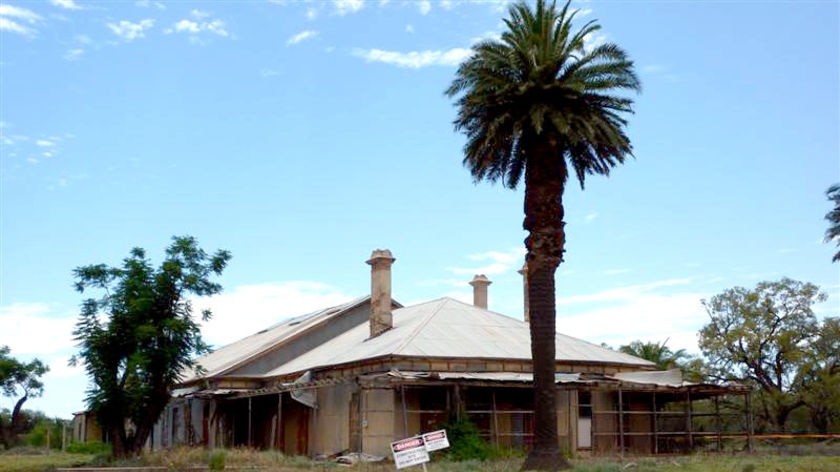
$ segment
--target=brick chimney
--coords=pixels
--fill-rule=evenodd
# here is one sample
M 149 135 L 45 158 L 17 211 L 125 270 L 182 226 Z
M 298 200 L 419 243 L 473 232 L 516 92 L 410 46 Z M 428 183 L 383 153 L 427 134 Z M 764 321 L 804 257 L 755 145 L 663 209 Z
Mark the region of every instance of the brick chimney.
M 526 323 L 530 323 L 529 302 L 529 290 L 527 272 L 527 260 L 520 271 L 519 269 L 518 273 L 522 275 L 523 279 L 524 295 L 524 320 Z
M 477 274 L 469 284 L 473 287 L 473 302 L 476 307 L 487 309 L 488 307 L 488 287 L 492 282 L 483 274 Z
M 371 266 L 371 311 L 369 323 L 370 329 L 370 338 L 374 337 L 392 328 L 393 324 L 392 319 L 391 306 L 392 302 L 391 293 L 391 266 L 395 260 L 390 251 L 386 249 L 384 250 L 377 249 L 372 252 L 371 258 L 365 262 Z

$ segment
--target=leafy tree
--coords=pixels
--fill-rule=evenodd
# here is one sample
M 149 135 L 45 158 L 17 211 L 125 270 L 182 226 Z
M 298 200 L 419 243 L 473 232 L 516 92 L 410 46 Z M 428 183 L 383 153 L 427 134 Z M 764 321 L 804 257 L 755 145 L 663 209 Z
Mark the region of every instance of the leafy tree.
M 571 467 L 560 455 L 557 431 L 554 374 L 555 366 L 555 272 L 563 258 L 565 239 L 562 197 L 570 172 L 576 176 L 582 187 L 587 174 L 608 175 L 611 169 L 631 155 L 632 147 L 624 129 L 627 123 L 623 115 L 632 112 L 632 100 L 615 94 L 619 90 L 636 91 L 641 89 L 632 62 L 621 48 L 613 44 L 590 46 L 587 42 L 600 27 L 593 20 L 575 31 L 572 24 L 575 14 L 567 3 L 559 10 L 554 2 L 538 0 L 532 9 L 524 0 L 512 5 L 501 38 L 483 41 L 473 47 L 473 55 L 460 64 L 455 78 L 445 93 L 450 97 L 457 97 L 458 115 L 454 122 L 456 130 L 464 132 L 467 138 L 464 161 L 475 180 L 500 181 L 514 189 L 525 176 L 524 228 L 530 233 L 525 241 L 532 352 L 535 388 L 535 444 L 522 469 L 552 470 Z
M 62 438 L 67 442 L 72 438 L 72 429 L 63 432 L 70 422 L 57 418 L 48 418 L 44 413 L 40 412 L 30 412 L 32 420 L 32 428 L 25 436 L 25 444 L 34 447 L 44 447 L 48 446 L 52 449 L 62 449 Z M 63 437 L 64 434 L 68 435 Z
M 712 377 L 722 381 L 745 380 L 756 385 L 759 391 L 760 410 L 776 430 L 784 430 L 787 418 L 791 411 L 805 404 L 802 393 L 805 377 L 803 369 L 813 363 L 813 351 L 809 347 L 819 337 L 820 327 L 812 309 L 813 305 L 827 298 L 815 285 L 784 278 L 776 282 L 761 282 L 752 290 L 736 287 L 703 302 L 711 321 L 698 332 L 700 347 L 710 366 Z
M 803 401 L 809 409 L 812 424 L 820 433 L 827 433 L 833 423 L 840 423 L 840 318 L 833 317 L 825 319 L 819 329 L 817 337 L 808 347 L 808 358 L 801 371 L 803 387 L 802 392 Z
M 101 297 L 84 300 L 74 334 L 79 342 L 80 352 L 72 361 L 81 361 L 93 382 L 86 401 L 112 443 L 114 455 L 118 457 L 133 455 L 140 451 L 169 399 L 169 392 L 184 370 L 194 367 L 192 356 L 206 351 L 187 294 L 203 296 L 219 293 L 222 286 L 209 280 L 212 274 L 220 275 L 231 256 L 227 251 L 220 250 L 211 256 L 201 249 L 193 237 L 174 237 L 172 243 L 166 250 L 166 258 L 159 268 L 153 268 L 143 249 L 134 248 L 119 268 L 102 264 L 75 268 L 76 287 L 79 292 L 94 288 L 104 292 Z M 201 318 L 206 321 L 211 315 L 209 311 L 204 311 Z
M 27 363 L 21 362 L 10 355 L 10 348 L 6 346 L 0 346 L 0 386 L 3 396 L 14 398 L 18 398 L 11 412 L 7 415 L 0 415 L 0 440 L 7 449 L 18 444 L 20 434 L 25 432 L 27 423 L 26 416 L 22 412 L 22 407 L 28 399 L 40 396 L 43 392 L 43 384 L 40 378 L 50 369 L 39 360 L 35 359 Z
M 840 184 L 834 184 L 826 192 L 829 201 L 833 202 L 834 207 L 830 212 L 826 214 L 825 218 L 829 223 L 829 227 L 826 231 L 825 238 L 825 242 L 835 242 L 837 246 L 840 246 Z M 831 261 L 836 262 L 840 261 L 840 249 L 833 257 Z

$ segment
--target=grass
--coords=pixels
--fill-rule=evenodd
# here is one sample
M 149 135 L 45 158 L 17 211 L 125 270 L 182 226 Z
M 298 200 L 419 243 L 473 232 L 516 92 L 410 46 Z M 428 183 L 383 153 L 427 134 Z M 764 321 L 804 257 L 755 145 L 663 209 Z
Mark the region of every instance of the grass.
M 30 450 L 12 451 L 0 454 L 0 472 L 49 472 L 58 467 L 89 466 L 145 466 L 162 467 L 169 471 L 204 470 L 227 470 L 273 472 L 328 471 L 348 470 L 362 472 L 376 472 L 395 471 L 393 463 L 366 463 L 350 467 L 340 466 L 330 462 L 317 462 L 301 457 L 285 456 L 277 452 L 242 449 L 214 451 L 196 448 L 176 448 L 171 450 L 159 451 L 130 460 L 107 462 L 101 457 L 83 454 L 50 453 Z M 822 444 L 799 445 L 795 448 L 770 446 L 762 447 L 757 453 L 699 454 L 684 456 L 629 457 L 622 460 L 615 458 L 579 458 L 572 461 L 575 472 L 832 472 L 840 471 L 840 444 Z M 523 459 L 513 458 L 488 461 L 474 461 L 452 462 L 445 460 L 435 460 L 427 466 L 428 472 L 498 472 L 517 471 Z M 407 471 L 421 471 L 420 467 L 403 469 Z
M 93 461 L 95 456 L 88 454 L 74 454 L 55 452 L 48 454 L 45 451 L 36 453 L 29 451 L 13 451 L 9 453 L 0 454 L 0 472 L 30 472 L 51 471 L 58 467 L 74 467 L 88 464 Z

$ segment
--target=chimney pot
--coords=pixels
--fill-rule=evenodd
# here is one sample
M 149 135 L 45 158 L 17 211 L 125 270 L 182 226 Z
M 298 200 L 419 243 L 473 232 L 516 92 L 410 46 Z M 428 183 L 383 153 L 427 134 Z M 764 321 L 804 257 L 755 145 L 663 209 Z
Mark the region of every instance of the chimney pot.
M 392 319 L 391 307 L 392 303 L 391 290 L 391 266 L 395 260 L 390 250 L 375 249 L 372 253 L 371 258 L 365 262 L 371 266 L 371 313 L 369 322 L 370 328 L 370 337 L 374 337 L 392 328 L 393 324 Z
M 492 282 L 483 274 L 477 274 L 469 284 L 473 287 L 474 305 L 480 308 L 487 309 L 488 307 L 488 287 Z

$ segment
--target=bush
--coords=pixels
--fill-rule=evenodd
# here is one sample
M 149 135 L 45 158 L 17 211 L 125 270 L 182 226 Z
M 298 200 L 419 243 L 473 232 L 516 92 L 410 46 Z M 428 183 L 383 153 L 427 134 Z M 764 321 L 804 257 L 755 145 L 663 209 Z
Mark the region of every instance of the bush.
M 446 451 L 446 458 L 453 461 L 464 461 L 473 459 L 482 460 L 487 460 L 493 456 L 493 449 L 480 435 L 476 426 L 466 419 L 450 421 L 445 427 L 450 444 L 450 446 Z
M 104 455 L 111 455 L 111 445 L 97 441 L 90 441 L 88 442 L 73 442 L 68 445 L 65 452 L 79 454 Z
M 210 454 L 208 464 L 209 469 L 214 471 L 221 470 L 225 470 L 225 460 L 226 458 L 224 450 L 213 450 Z

